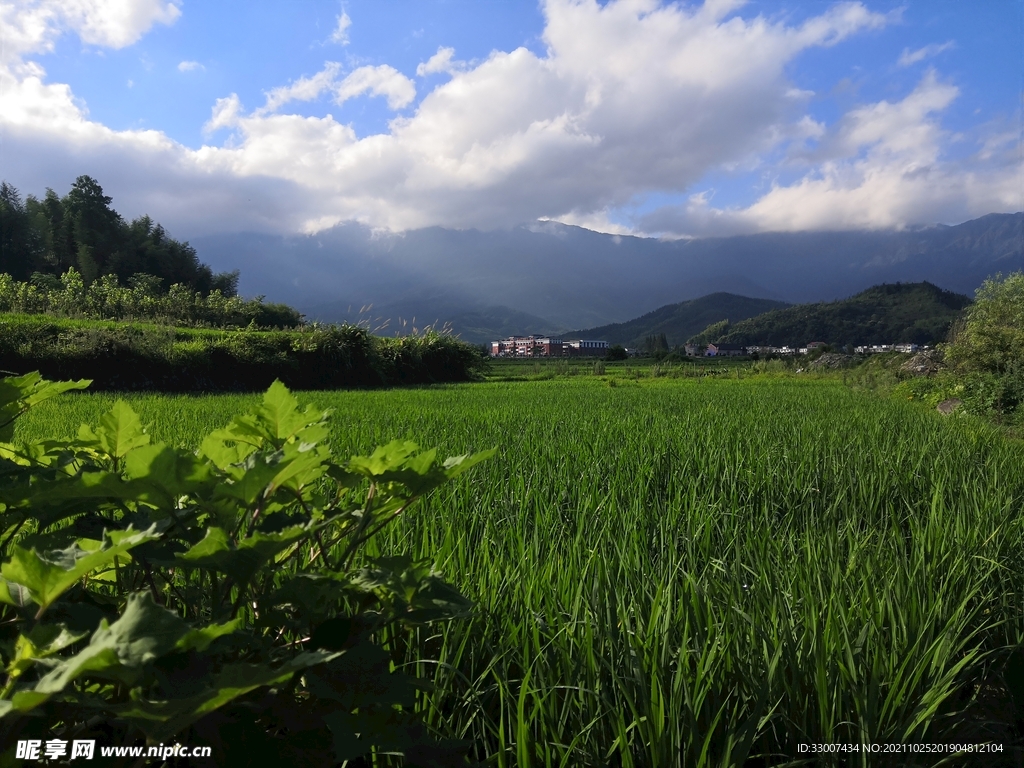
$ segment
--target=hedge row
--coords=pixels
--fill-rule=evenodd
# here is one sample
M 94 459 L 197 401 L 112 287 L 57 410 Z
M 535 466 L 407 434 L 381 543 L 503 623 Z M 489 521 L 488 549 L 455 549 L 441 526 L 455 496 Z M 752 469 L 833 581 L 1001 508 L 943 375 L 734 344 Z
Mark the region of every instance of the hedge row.
M 48 379 L 93 379 L 92 390 L 227 391 L 265 390 L 276 378 L 292 389 L 322 389 L 406 385 L 472 380 L 483 363 L 475 348 L 450 336 L 430 332 L 421 336 L 394 338 L 373 337 L 360 326 L 309 326 L 297 331 L 208 331 L 151 325 L 62 320 L 42 316 L 0 315 L 0 370 L 17 374 L 38 370 Z
M 151 275 L 137 274 L 131 278 L 132 287 L 121 286 L 116 275 L 105 275 L 87 284 L 77 270 L 69 269 L 59 278 L 52 275 L 36 273 L 32 282 L 15 281 L 9 274 L 0 274 L 0 312 L 16 314 L 45 314 L 61 318 L 126 321 L 131 319 L 194 327 L 243 328 L 251 325 L 260 328 L 290 329 L 302 326 L 302 314 L 285 304 L 264 304 L 262 297 L 247 300 L 215 290 L 205 295 L 182 284 L 173 284 L 166 292 L 160 289 L 160 280 Z

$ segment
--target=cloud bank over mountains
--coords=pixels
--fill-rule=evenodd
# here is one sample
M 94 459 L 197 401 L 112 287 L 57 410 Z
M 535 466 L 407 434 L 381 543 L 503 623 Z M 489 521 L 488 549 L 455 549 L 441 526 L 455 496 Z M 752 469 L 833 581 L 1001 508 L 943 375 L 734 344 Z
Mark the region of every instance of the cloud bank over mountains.
M 858 104 L 829 124 L 811 118 L 806 108 L 813 94 L 795 87 L 786 70 L 798 56 L 900 23 L 898 14 L 880 13 L 861 2 L 838 2 L 799 22 L 745 12 L 739 0 L 710 0 L 695 6 L 640 0 L 544 0 L 543 54 L 522 47 L 465 63 L 447 46 L 406 74 L 388 64 L 349 66 L 327 59 L 320 71 L 266 87 L 264 104 L 247 104 L 230 92 L 212 104 L 203 147 L 187 147 L 158 130 L 114 130 L 94 120 L 69 85 L 50 81 L 38 60 L 68 34 L 97 49 L 129 47 L 158 25 L 173 25 L 188 8 L 168 0 L 0 0 L 0 25 L 6 31 L 0 64 L 0 134 L 4 154 L 2 175 L 27 191 L 37 191 L 73 170 L 95 174 L 128 213 L 149 211 L 176 232 L 191 236 L 221 232 L 315 232 L 349 221 L 396 231 L 432 226 L 488 229 L 547 219 L 603 230 L 681 237 L 778 230 L 869 229 L 972 218 L 993 211 L 1019 211 L 1024 200 L 1024 172 L 1019 133 L 1006 131 L 974 138 L 976 148 L 950 152 L 964 137 L 942 128 L 943 114 L 962 92 L 931 65 L 951 44 L 948 40 L 904 53 L 892 67 L 923 66 L 916 88 L 898 98 Z M 753 168 L 777 179 L 747 207 L 715 207 L 712 194 L 695 188 L 710 171 Z M 380 98 L 394 114 L 384 132 L 363 135 L 331 114 L 331 108 L 357 98 Z M 337 18 L 330 42 L 346 46 L 359 29 L 344 12 Z M 684 201 L 629 215 L 630 206 L 650 195 L 676 196 Z M 320 115 L 297 115 L 289 106 L 324 101 Z M 182 61 L 183 72 L 199 63 Z

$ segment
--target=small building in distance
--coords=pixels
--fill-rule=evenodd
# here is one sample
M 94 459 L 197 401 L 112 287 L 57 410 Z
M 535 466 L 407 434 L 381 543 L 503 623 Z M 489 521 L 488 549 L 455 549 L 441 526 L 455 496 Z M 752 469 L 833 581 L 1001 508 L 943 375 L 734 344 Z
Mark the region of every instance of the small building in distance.
M 744 346 L 735 344 L 709 344 L 704 356 L 742 356 L 747 354 L 747 350 Z
M 607 354 L 609 347 L 608 342 L 603 340 L 579 340 L 568 340 L 563 342 L 564 354 L 570 356 L 602 356 Z
M 505 339 L 491 342 L 490 357 L 513 358 L 582 356 L 605 356 L 609 348 L 608 342 L 603 340 L 563 340 L 545 336 L 530 335 L 528 336 L 511 336 Z
M 512 357 L 516 358 L 535 357 L 562 357 L 564 353 L 564 346 L 562 340 L 544 336 L 532 335 L 528 336 L 511 336 L 505 339 L 491 342 L 490 356 L 495 357 Z
M 806 344 L 806 348 L 807 352 L 812 352 L 820 348 L 826 347 L 828 345 L 824 342 L 814 341 Z

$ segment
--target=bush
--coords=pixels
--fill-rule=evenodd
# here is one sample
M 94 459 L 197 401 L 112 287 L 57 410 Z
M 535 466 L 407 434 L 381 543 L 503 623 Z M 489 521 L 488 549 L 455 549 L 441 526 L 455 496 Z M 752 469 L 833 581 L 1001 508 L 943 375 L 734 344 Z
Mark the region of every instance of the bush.
M 950 340 L 945 349 L 947 363 L 960 371 L 984 371 L 999 375 L 1008 372 L 1024 361 L 1024 272 L 1015 272 L 1004 279 L 999 275 L 985 281 L 977 291 L 975 302 L 966 309 L 962 320 L 952 327 Z
M 77 440 L 12 446 L 14 420 L 32 405 L 88 382 L 49 383 L 32 374 L 0 381 L 0 493 L 4 534 L 0 548 L 0 649 L 8 676 L 0 692 L 0 744 L 8 745 L 0 760 L 12 764 L 17 740 L 97 740 L 102 745 L 211 745 L 215 763 L 316 766 L 356 760 L 373 749 L 399 754 L 421 766 L 456 761 L 461 744 L 433 740 L 416 713 L 417 681 L 390 670 L 396 659 L 381 641 L 400 641 L 412 627 L 465 615 L 471 604 L 426 564 L 403 557 L 367 558 L 363 546 L 422 496 L 492 455 L 491 451 L 439 461 L 410 442 L 397 441 L 339 464 L 325 443 L 329 413 L 299 405 L 280 382 L 270 386 L 259 409 L 208 435 L 197 454 L 152 441 L 128 405 L 120 401 L 92 427 L 82 426 Z
M 472 380 L 486 364 L 471 346 L 449 336 L 429 332 L 422 336 L 391 339 L 372 337 L 365 328 L 350 325 L 332 326 L 309 325 L 294 331 L 205 331 L 136 324 L 60 320 L 39 316 L 0 316 L 0 369 L 17 373 L 35 370 L 54 378 L 90 378 L 96 389 L 184 391 L 264 390 L 276 378 L 295 389 L 326 389 L 344 387 L 372 387 Z
M 1002 418 L 1011 416 L 1024 399 L 1024 272 L 1015 272 L 1004 279 L 999 275 L 984 282 L 977 292 L 975 302 L 966 309 L 963 318 L 952 328 L 950 341 L 945 347 L 945 361 L 961 379 L 965 389 L 964 402 L 972 410 Z
M 903 380 L 892 388 L 891 395 L 896 399 L 920 402 L 929 406 L 934 407 L 943 401 L 952 398 L 964 398 L 964 386 L 956 382 L 953 378 L 946 376 L 927 377 L 922 376 Z
M 173 284 L 165 294 L 160 292 L 161 279 L 140 272 L 132 276 L 129 287 L 121 286 L 115 274 L 105 275 L 87 284 L 73 267 L 59 277 L 35 272 L 28 283 L 16 281 L 8 274 L 0 274 L 0 312 L 31 314 L 47 314 L 52 316 L 101 320 L 151 320 L 179 326 L 202 327 L 244 328 L 251 326 L 263 328 L 294 328 L 302 325 L 302 314 L 284 304 L 264 304 L 262 296 L 249 301 L 214 289 L 205 295 L 182 284 Z

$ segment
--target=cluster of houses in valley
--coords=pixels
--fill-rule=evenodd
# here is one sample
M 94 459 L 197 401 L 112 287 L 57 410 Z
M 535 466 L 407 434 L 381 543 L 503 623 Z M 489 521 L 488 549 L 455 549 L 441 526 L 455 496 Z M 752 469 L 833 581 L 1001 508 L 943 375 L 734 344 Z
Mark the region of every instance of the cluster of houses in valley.
M 605 356 L 609 349 L 609 342 L 602 340 L 591 340 L 579 339 L 565 340 L 546 336 L 531 335 L 527 336 L 511 336 L 505 339 L 490 342 L 490 356 L 500 358 L 567 357 L 592 356 Z M 782 356 L 805 355 L 826 346 L 825 342 L 815 341 L 799 347 L 762 345 L 710 344 L 705 346 L 686 344 L 684 348 L 686 356 L 707 357 L 749 356 L 755 354 L 759 356 Z M 866 355 L 888 352 L 915 353 L 921 348 L 916 344 L 908 343 L 855 346 L 852 351 L 856 354 Z M 638 354 L 636 350 L 627 349 L 627 353 L 632 356 Z
M 757 345 L 710 344 L 705 347 L 688 344 L 684 346 L 687 356 L 742 356 L 756 354 L 760 356 L 780 356 L 805 355 L 828 345 L 824 342 L 809 342 L 803 347 Z M 918 344 L 908 343 L 865 345 L 853 347 L 853 354 L 869 355 L 887 352 L 914 353 L 921 349 Z

